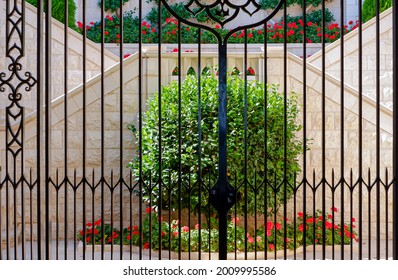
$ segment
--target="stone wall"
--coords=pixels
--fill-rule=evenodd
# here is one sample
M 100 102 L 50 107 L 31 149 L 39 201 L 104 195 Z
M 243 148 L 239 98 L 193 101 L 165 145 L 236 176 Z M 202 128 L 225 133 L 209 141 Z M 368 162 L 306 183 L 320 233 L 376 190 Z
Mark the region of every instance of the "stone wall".
M 382 104 L 390 109 L 392 105 L 392 73 L 393 69 L 392 58 L 393 53 L 392 42 L 392 7 L 380 15 L 380 55 L 379 59 L 380 65 L 380 77 L 376 76 L 377 63 L 376 44 L 376 17 L 363 25 L 362 42 L 362 55 L 361 59 L 362 65 L 362 89 L 364 94 L 376 100 L 376 85 L 378 78 L 380 83 L 380 99 Z M 343 42 L 344 50 L 344 78 L 346 83 L 357 89 L 359 88 L 359 30 L 357 29 L 346 35 Z M 327 47 L 325 51 L 326 63 L 325 67 L 328 74 L 340 79 L 341 54 L 340 49 L 342 41 L 338 40 Z M 308 60 L 318 67 L 322 67 L 322 53 L 319 52 Z

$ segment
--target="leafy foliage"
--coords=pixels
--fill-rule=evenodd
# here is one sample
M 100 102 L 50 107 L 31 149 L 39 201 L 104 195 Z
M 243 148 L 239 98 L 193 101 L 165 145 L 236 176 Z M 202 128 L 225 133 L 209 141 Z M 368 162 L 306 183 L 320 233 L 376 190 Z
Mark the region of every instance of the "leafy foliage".
M 142 140 L 142 177 L 140 178 L 140 160 L 137 156 L 130 164 L 136 179 L 146 183 L 142 194 L 144 201 L 166 208 L 176 209 L 180 207 L 187 208 L 197 212 L 201 206 L 202 213 L 208 213 L 208 192 L 204 188 L 211 188 L 217 180 L 218 166 L 218 80 L 213 76 L 209 75 L 201 77 L 201 120 L 200 124 L 201 134 L 200 147 L 198 141 L 198 81 L 196 76 L 192 75 L 186 77 L 181 86 L 181 99 L 179 99 L 179 85 L 174 82 L 162 88 L 161 97 L 161 137 L 159 121 L 159 93 L 148 99 L 147 110 L 143 117 Z M 266 118 L 264 107 L 264 84 L 256 82 L 247 84 L 247 115 L 247 177 L 244 176 L 244 165 L 245 159 L 244 144 L 245 140 L 244 123 L 244 81 L 237 76 L 229 76 L 227 87 L 228 103 L 227 107 L 228 127 L 228 169 L 229 181 L 236 186 L 238 194 L 238 212 L 258 213 L 265 207 L 255 207 L 255 205 L 265 205 L 264 196 L 268 196 L 267 203 L 270 211 L 275 211 L 284 201 L 284 188 L 279 185 L 287 183 L 286 198 L 290 199 L 295 174 L 301 172 L 297 157 L 302 151 L 302 144 L 294 135 L 302 128 L 295 122 L 299 112 L 296 96 L 292 93 L 286 101 L 286 128 L 284 121 L 284 97 L 279 93 L 276 85 L 267 85 Z M 244 202 L 245 188 L 237 187 L 247 182 L 247 206 Z M 199 180 L 207 182 L 201 193 L 197 186 Z M 140 132 L 131 126 L 138 142 Z M 267 151 L 264 150 L 264 139 L 266 139 Z M 260 189 L 259 186 L 261 181 L 266 181 Z M 286 161 L 284 146 L 286 140 Z M 199 169 L 199 152 L 201 165 Z M 181 148 L 177 145 L 181 140 Z M 177 188 L 181 182 L 181 189 Z
M 363 8 L 363 15 L 362 13 L 363 21 L 364 22 L 366 22 L 376 16 L 376 0 L 364 0 L 362 10 Z M 379 1 L 380 13 L 386 10 L 391 7 L 392 7 L 392 0 L 381 0 Z
M 63 23 L 65 23 L 65 5 L 64 0 L 53 0 L 52 3 L 52 17 Z M 76 14 L 76 5 L 74 0 L 68 0 L 68 26 L 71 28 L 75 29 L 76 27 L 75 23 L 76 19 L 75 20 Z M 25 1 L 29 3 L 36 7 L 37 7 L 38 0 L 27 0 Z M 46 13 L 46 0 L 43 0 L 44 13 L 45 11 Z
M 105 12 L 106 11 L 113 12 L 117 11 L 120 7 L 120 0 L 105 0 L 104 5 Z M 101 8 L 102 6 L 102 1 L 100 0 L 97 2 L 97 6 Z M 130 0 L 123 0 L 123 6 L 124 4 Z

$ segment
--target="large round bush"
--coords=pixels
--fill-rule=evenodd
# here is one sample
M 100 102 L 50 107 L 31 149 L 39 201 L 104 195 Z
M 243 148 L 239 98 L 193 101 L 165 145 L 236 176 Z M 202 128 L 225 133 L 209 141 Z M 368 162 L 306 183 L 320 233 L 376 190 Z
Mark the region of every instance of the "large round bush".
M 147 101 L 147 111 L 143 114 L 142 141 L 142 173 L 140 173 L 140 163 L 139 154 L 130 164 L 136 179 L 144 183 L 142 195 L 144 200 L 154 205 L 162 204 L 162 208 L 176 209 L 180 206 L 197 212 L 200 207 L 204 214 L 213 212 L 208 203 L 208 190 L 217 182 L 218 166 L 218 80 L 211 75 L 201 76 L 200 105 L 198 101 L 198 78 L 192 75 L 186 77 L 182 84 L 180 94 L 178 83 L 174 82 L 162 88 L 159 103 L 159 94 L 155 94 Z M 245 149 L 244 94 L 245 90 L 244 81 L 237 76 L 230 76 L 228 80 L 227 90 L 228 102 L 227 108 L 228 124 L 228 177 L 231 185 L 237 189 L 238 197 L 237 212 L 258 213 L 271 212 L 284 202 L 285 188 L 287 198 L 291 197 L 294 175 L 301 171 L 297 158 L 302 151 L 302 143 L 295 136 L 301 127 L 296 121 L 298 113 L 297 97 L 291 93 L 286 101 L 286 140 L 285 135 L 285 121 L 284 98 L 275 85 L 267 85 L 266 110 L 264 110 L 265 98 L 264 84 L 256 82 L 247 84 L 247 134 L 246 138 L 247 148 L 247 178 L 244 173 Z M 139 131 L 132 126 L 137 142 L 139 141 Z M 200 144 L 198 122 L 199 106 L 200 108 Z M 161 128 L 159 124 L 159 105 L 161 105 Z

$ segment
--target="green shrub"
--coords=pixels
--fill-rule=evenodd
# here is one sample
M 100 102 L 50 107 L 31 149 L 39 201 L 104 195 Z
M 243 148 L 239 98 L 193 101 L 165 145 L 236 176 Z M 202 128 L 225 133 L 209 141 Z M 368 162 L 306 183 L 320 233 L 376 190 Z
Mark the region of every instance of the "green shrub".
M 113 12 L 119 12 L 120 6 L 120 0 L 105 0 L 104 6 L 104 10 L 106 11 Z M 97 2 L 97 6 L 101 8 L 102 8 L 102 1 L 100 0 Z M 127 2 L 130 0 L 123 0 L 123 5 Z
M 65 23 L 65 7 L 64 0 L 53 0 L 52 3 L 52 17 L 63 23 Z M 76 27 L 76 5 L 74 1 L 75 0 L 68 0 L 68 26 L 71 28 L 75 29 Z M 29 3 L 36 7 L 37 7 L 38 0 L 27 0 L 25 1 Z M 46 13 L 46 0 L 43 0 L 44 13 L 45 11 Z
M 142 178 L 140 178 L 140 161 L 138 156 L 129 163 L 137 180 L 141 179 L 145 184 L 142 195 L 144 200 L 158 206 L 161 201 L 163 208 L 178 209 L 180 205 L 195 212 L 201 207 L 203 213 L 208 213 L 208 192 L 205 188 L 210 188 L 215 184 L 218 174 L 218 79 L 209 75 L 201 77 L 201 174 L 199 174 L 198 157 L 199 148 L 198 141 L 198 81 L 196 75 L 186 76 L 181 86 L 181 109 L 179 113 L 179 93 L 178 84 L 174 82 L 162 88 L 161 97 L 161 131 L 161 142 L 162 173 L 159 175 L 159 107 L 158 94 L 153 95 L 147 102 L 147 111 L 143 114 L 142 143 Z M 256 83 L 248 83 L 247 156 L 247 195 L 248 201 L 247 210 L 244 204 L 244 187 L 238 188 L 238 213 L 248 212 L 250 214 L 263 213 L 264 206 L 265 188 L 268 197 L 267 202 L 268 209 L 277 209 L 284 201 L 284 99 L 275 85 L 267 85 L 267 121 L 264 114 L 264 84 Z M 237 76 L 229 76 L 227 88 L 228 102 L 227 108 L 228 112 L 228 174 L 230 183 L 235 186 L 240 186 L 244 181 L 244 81 Z M 300 172 L 300 166 L 296 159 L 302 151 L 302 143 L 296 139 L 295 134 L 302 128 L 295 122 L 299 111 L 295 94 L 291 94 L 287 101 L 286 155 L 286 182 L 292 187 L 294 183 L 294 175 Z M 201 191 L 201 205 L 199 205 L 199 191 L 198 186 L 199 176 L 207 184 Z M 179 148 L 179 114 L 181 114 L 181 152 Z M 181 170 L 182 189 L 180 194 L 178 188 L 179 170 Z M 264 141 L 265 129 L 267 133 L 267 155 L 264 150 Z M 132 125 L 131 128 L 138 142 L 139 132 Z M 292 188 L 287 186 L 287 198 L 291 198 Z M 162 187 L 162 201 L 160 199 L 159 183 Z M 267 158 L 267 170 L 265 171 L 265 158 Z M 260 188 L 260 182 L 267 180 Z M 181 157 L 181 168 L 178 164 Z
M 362 13 L 363 22 L 366 22 L 376 16 L 376 0 L 364 0 L 362 9 L 363 15 Z M 386 10 L 391 7 L 392 7 L 392 0 L 380 0 L 380 13 Z

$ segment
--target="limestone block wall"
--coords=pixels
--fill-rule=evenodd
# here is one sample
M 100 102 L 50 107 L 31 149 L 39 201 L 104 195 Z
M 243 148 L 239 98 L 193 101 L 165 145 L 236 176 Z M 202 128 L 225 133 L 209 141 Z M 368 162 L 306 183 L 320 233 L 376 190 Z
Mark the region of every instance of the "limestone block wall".
M 380 63 L 380 77 L 376 77 L 377 61 L 376 46 L 377 42 L 376 37 L 377 32 L 376 27 L 376 19 L 369 20 L 363 27 L 362 40 L 362 55 L 361 59 L 362 65 L 362 80 L 363 93 L 373 99 L 376 99 L 376 83 L 378 78 L 380 82 L 380 98 L 383 105 L 391 108 L 392 104 L 392 73 L 393 69 L 392 58 L 393 51 L 392 44 L 392 10 L 391 8 L 380 14 L 380 55 L 379 59 Z M 341 58 L 340 47 L 343 41 L 344 46 L 344 78 L 346 83 L 357 89 L 359 88 L 359 30 L 357 29 L 344 36 L 344 41 L 339 40 L 328 46 L 325 51 L 326 63 L 325 67 L 328 74 L 340 79 L 340 72 Z M 322 65 L 322 53 L 319 52 L 308 59 L 310 62 L 319 67 Z

